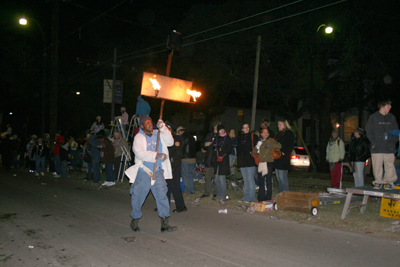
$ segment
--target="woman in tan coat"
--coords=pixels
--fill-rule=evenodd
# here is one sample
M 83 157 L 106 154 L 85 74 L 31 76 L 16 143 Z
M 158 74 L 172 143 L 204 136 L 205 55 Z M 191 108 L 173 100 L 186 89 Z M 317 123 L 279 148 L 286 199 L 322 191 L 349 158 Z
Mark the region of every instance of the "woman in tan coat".
M 253 149 L 252 154 L 259 154 L 259 161 L 258 172 L 259 182 L 258 201 L 264 201 L 272 199 L 272 175 L 273 165 L 274 161 L 271 154 L 271 149 L 279 149 L 283 146 L 273 138 L 269 138 L 269 132 L 268 128 L 263 128 L 261 131 L 261 138 Z M 267 192 L 265 195 L 265 182 L 267 186 Z

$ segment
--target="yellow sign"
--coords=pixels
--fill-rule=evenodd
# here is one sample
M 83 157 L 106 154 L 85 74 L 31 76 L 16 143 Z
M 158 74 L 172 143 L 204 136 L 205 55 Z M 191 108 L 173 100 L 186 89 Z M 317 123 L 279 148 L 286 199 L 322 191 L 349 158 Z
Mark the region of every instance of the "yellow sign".
M 193 103 L 200 93 L 194 94 L 188 94 L 192 92 L 192 87 L 193 83 L 192 82 L 151 73 L 144 72 L 143 75 L 142 82 L 141 95 L 175 101 L 187 103 Z

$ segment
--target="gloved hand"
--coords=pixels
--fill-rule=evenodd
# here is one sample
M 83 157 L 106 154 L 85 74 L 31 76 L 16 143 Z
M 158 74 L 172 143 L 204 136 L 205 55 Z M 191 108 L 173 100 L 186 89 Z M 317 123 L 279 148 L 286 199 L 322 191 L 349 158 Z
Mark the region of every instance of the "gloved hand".
M 257 150 L 259 150 L 263 142 L 263 140 L 259 140 L 256 146 Z
M 156 158 L 155 156 L 156 160 L 159 159 L 162 161 L 164 161 L 167 157 L 167 155 L 163 153 L 157 153 Z
M 342 163 L 344 161 L 341 159 L 339 159 L 338 163 Z
M 164 123 L 160 118 L 157 122 L 157 128 L 159 129 L 163 128 L 164 124 Z

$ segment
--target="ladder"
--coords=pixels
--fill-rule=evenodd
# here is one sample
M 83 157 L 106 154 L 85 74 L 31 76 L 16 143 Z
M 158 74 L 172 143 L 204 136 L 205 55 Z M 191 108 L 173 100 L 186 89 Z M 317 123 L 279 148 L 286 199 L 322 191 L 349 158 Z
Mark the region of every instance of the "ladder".
M 119 166 L 118 174 L 116 178 L 117 181 L 119 181 L 123 182 L 124 174 L 124 173 L 128 166 L 129 167 L 131 160 L 131 156 L 128 150 L 125 146 L 121 146 L 122 152 L 123 152 Z
M 127 135 L 126 134 L 123 126 L 121 122 L 121 117 L 115 117 L 113 123 L 109 126 L 111 126 L 111 130 L 109 136 L 112 137 L 113 133 L 117 130 L 121 133 L 122 137 L 126 139 Z

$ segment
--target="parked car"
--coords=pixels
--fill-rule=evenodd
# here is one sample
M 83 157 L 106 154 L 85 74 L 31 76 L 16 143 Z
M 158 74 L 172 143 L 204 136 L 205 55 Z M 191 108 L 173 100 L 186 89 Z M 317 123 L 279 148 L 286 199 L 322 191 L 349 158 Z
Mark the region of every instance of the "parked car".
M 307 153 L 305 148 L 303 147 L 295 147 L 292 152 L 290 162 L 292 168 L 294 169 L 299 168 L 304 169 L 308 169 L 310 165 L 310 159 L 308 154 Z

